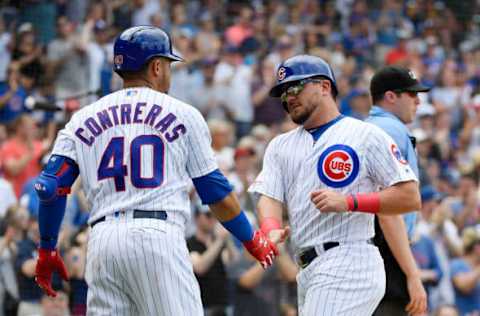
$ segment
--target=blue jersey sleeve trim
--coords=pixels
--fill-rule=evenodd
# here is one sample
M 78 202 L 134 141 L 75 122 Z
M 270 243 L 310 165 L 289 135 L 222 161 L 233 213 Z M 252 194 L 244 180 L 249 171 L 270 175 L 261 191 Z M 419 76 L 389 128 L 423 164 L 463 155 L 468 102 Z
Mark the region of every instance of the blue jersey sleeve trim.
M 197 192 L 201 199 L 203 204 L 213 204 L 218 202 L 224 199 L 233 189 L 232 185 L 228 181 L 218 168 L 210 173 L 201 177 L 191 179 L 192 180 Z

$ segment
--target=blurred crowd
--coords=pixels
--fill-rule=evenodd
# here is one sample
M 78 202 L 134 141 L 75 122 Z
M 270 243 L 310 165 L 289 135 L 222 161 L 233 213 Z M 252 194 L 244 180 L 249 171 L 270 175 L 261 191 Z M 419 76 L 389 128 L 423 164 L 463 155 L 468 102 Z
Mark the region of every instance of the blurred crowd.
M 55 298 L 44 297 L 34 281 L 36 250 L 39 240 L 37 217 L 38 200 L 32 185 L 48 155 L 57 132 L 75 111 L 106 94 L 121 88 L 121 80 L 112 71 L 113 40 L 120 31 L 132 25 L 156 25 L 170 32 L 176 52 L 185 58 L 186 63 L 172 63 L 171 95 L 198 108 L 207 120 L 219 165 L 234 186 L 243 207 L 255 224 L 255 198 L 246 191 L 259 172 L 265 147 L 273 137 L 295 127 L 286 115 L 278 99 L 269 98 L 268 92 L 275 82 L 276 69 L 282 60 L 299 53 L 318 55 L 329 62 L 335 72 L 339 93 L 337 100 L 342 114 L 365 119 L 372 104 L 368 91 L 370 79 L 376 69 L 387 64 L 403 65 L 412 69 L 421 82 L 433 87 L 420 104 L 411 131 L 415 137 L 420 167 L 420 180 L 423 203 L 412 246 L 428 295 L 430 316 L 480 315 L 480 1 L 386 0 L 211 1 L 121 0 L 0 0 L 0 315 L 42 315 L 84 315 L 87 289 L 84 278 L 89 206 L 81 187 L 81 179 L 75 183 L 69 198 L 59 244 L 71 277 L 69 283 L 55 282 L 61 294 Z M 242 251 L 237 242 L 218 227 L 211 214 L 192 192 L 192 224 L 186 234 L 194 268 L 200 283 L 207 315 L 296 315 L 295 275 L 298 269 L 287 242 L 273 268 L 265 271 Z

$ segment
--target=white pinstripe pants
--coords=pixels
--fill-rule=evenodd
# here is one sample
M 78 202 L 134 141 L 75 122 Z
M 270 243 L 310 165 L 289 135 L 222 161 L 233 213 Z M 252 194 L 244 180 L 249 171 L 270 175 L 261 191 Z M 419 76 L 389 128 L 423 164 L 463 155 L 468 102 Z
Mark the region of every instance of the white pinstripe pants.
M 385 292 L 385 274 L 383 260 L 376 246 L 364 242 L 356 242 L 338 246 L 320 254 L 314 261 L 297 275 L 298 291 L 299 316 L 370 316 L 378 305 Z
M 203 315 L 199 286 L 194 276 L 182 229 L 177 225 L 159 219 L 144 219 L 120 218 L 105 221 L 98 224 L 91 230 L 88 246 L 86 273 L 86 280 L 89 287 L 87 299 L 87 315 L 91 316 L 110 315 L 119 315 L 192 316 Z

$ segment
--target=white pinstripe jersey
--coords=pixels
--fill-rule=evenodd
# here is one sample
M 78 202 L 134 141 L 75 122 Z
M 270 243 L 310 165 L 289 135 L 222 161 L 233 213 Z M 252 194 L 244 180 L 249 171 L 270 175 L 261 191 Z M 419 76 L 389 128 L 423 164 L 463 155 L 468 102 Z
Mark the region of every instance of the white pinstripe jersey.
M 315 189 L 327 188 L 346 194 L 376 191 L 402 181 L 416 180 L 416 177 L 406 162 L 401 156 L 393 140 L 383 131 L 374 125 L 346 117 L 326 129 L 316 142 L 308 131 L 301 127 L 276 137 L 269 143 L 264 158 L 262 171 L 249 189 L 250 192 L 256 192 L 270 197 L 283 203 L 287 207 L 292 233 L 292 242 L 297 249 L 319 245 L 324 242 L 333 241 L 343 242 L 365 240 L 374 237 L 374 216 L 366 213 L 321 213 L 310 200 L 310 193 Z
M 145 87 L 120 90 L 104 97 L 74 114 L 70 121 L 57 137 L 52 154 L 66 156 L 76 161 L 79 167 L 85 193 L 92 206 L 89 222 L 116 211 L 134 209 L 176 211 L 181 212 L 187 221 L 190 215 L 190 210 L 187 186 L 189 179 L 199 177 L 209 173 L 218 168 L 211 147 L 211 137 L 206 123 L 199 111 L 191 106 L 164 94 Z

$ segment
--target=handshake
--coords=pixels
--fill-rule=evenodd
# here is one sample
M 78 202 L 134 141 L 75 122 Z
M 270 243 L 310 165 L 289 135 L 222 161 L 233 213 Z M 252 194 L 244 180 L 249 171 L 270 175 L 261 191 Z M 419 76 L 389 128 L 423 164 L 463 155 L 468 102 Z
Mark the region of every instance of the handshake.
M 265 218 L 260 229 L 255 232 L 252 240 L 244 242 L 243 245 L 252 256 L 257 259 L 264 269 L 265 269 L 273 264 L 274 259 L 279 253 L 276 245 L 283 242 L 288 236 L 290 232 L 290 227 L 281 228 L 277 220 L 273 218 Z

